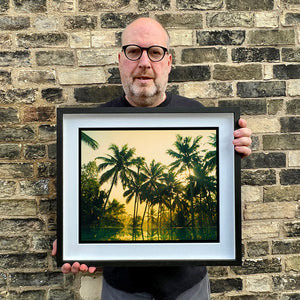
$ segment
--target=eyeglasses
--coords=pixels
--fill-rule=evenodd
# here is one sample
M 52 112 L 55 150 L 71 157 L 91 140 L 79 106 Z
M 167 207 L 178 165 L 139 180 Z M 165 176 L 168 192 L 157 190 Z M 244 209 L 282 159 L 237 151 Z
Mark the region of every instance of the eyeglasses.
M 122 46 L 122 50 L 123 50 L 126 57 L 128 59 L 132 61 L 136 61 L 140 59 L 145 49 L 147 52 L 148 58 L 153 62 L 157 62 L 161 61 L 164 57 L 166 52 L 168 52 L 168 49 L 164 47 L 155 45 L 147 48 L 138 46 L 138 45 L 131 44 L 129 45 Z

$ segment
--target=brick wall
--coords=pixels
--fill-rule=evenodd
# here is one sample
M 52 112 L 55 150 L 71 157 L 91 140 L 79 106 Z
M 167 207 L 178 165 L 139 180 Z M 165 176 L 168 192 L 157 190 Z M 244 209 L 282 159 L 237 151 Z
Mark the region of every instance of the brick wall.
M 300 178 L 300 136 L 299 132 L 300 74 L 300 0 L 294 0 L 135 0 L 0 0 L 0 241 L 0 299 L 100 299 L 96 296 L 101 287 L 101 273 L 91 276 L 62 276 L 51 256 L 51 245 L 56 233 L 56 144 L 55 110 L 58 105 L 92 105 L 109 100 L 120 94 L 121 88 L 117 66 L 117 54 L 120 48 L 120 31 L 137 16 L 149 16 L 157 19 L 169 29 L 174 65 L 170 78 L 169 90 L 198 100 L 208 106 L 238 105 L 253 131 L 253 156 L 242 161 L 243 239 L 243 265 L 239 267 L 209 267 L 213 299 L 231 300 L 244 299 L 300 299 L 300 224 L 299 220 Z

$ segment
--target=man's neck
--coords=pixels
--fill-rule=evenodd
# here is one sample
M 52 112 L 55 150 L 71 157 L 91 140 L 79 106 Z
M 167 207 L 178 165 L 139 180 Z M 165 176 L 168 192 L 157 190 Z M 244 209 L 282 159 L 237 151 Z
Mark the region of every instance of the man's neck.
M 158 106 L 166 100 L 166 93 L 165 93 L 160 97 L 156 96 L 152 98 L 146 97 L 140 97 L 135 99 L 135 97 L 130 98 L 125 95 L 126 100 L 130 103 L 129 104 L 135 107 L 156 107 Z

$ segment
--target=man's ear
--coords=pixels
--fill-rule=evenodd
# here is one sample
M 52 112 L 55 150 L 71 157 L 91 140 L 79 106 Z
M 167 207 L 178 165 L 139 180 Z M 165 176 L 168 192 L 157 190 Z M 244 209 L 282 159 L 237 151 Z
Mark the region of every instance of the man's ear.
M 171 72 L 172 62 L 172 56 L 173 55 L 169 54 L 168 60 L 169 74 Z

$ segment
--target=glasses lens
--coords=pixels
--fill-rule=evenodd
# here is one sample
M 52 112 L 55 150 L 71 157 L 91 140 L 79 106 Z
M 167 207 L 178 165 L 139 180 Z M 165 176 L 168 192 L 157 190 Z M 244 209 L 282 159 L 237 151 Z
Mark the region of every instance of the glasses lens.
M 149 58 L 154 61 L 159 61 L 164 57 L 165 51 L 164 52 L 163 48 L 156 46 L 152 46 L 154 47 L 150 47 L 148 51 Z
M 125 51 L 126 57 L 131 60 L 137 60 L 139 59 L 141 55 L 141 51 L 142 51 L 139 47 L 132 45 L 131 45 L 127 47 Z

